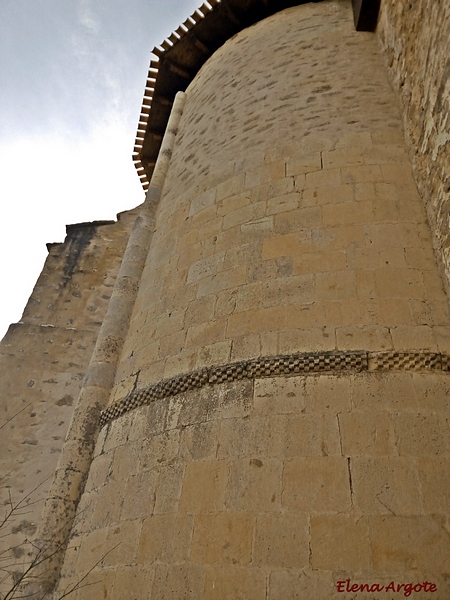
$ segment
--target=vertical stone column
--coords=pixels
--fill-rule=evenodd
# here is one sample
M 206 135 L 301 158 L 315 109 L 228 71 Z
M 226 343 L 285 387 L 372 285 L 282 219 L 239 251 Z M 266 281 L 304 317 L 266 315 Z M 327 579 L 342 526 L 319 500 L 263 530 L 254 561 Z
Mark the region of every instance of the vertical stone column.
M 44 564 L 41 585 L 46 592 L 52 589 L 58 577 L 62 556 L 89 470 L 98 433 L 100 412 L 108 403 L 124 341 L 127 335 L 129 323 L 155 224 L 154 216 L 161 194 L 170 160 L 179 122 L 183 111 L 184 94 L 180 92 L 176 97 L 153 177 L 144 203 L 131 231 L 130 236 L 109 304 L 71 421 L 55 474 L 43 512 L 38 539 L 41 546 L 50 547 L 51 556 Z

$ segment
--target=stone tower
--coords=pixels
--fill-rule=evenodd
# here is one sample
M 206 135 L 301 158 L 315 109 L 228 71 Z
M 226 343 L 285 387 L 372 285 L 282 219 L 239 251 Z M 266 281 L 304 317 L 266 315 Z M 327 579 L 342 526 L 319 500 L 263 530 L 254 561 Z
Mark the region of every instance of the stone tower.
M 158 59 L 151 63 L 137 139 L 135 161 L 147 195 L 144 204 L 133 212 L 134 222 L 106 311 L 44 508 L 37 539 L 70 541 L 44 575 L 49 590 L 56 581 L 55 599 L 86 575 L 87 586 L 73 591 L 75 598 L 282 600 L 364 597 L 450 598 L 448 389 L 449 385 L 448 241 L 449 144 L 448 45 L 449 7 L 427 1 L 368 1 L 326 0 L 307 4 L 288 0 L 210 0 L 154 52 Z

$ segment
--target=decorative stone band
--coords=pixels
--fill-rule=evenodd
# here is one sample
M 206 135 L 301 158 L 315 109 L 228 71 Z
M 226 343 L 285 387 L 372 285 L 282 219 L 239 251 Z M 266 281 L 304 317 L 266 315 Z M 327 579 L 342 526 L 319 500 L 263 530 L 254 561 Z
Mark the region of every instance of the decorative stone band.
M 425 370 L 440 370 L 450 372 L 450 357 L 444 354 L 427 352 L 404 352 L 392 351 L 384 352 L 343 351 L 339 352 L 303 353 L 258 358 L 217 366 L 208 367 L 161 381 L 156 384 L 134 391 L 122 400 L 103 410 L 100 417 L 100 427 L 134 409 L 148 404 L 155 400 L 173 396 L 180 393 L 207 385 L 246 379 L 280 376 L 290 376 L 306 374 L 352 371 L 358 372 L 367 371 L 408 370 L 418 371 Z

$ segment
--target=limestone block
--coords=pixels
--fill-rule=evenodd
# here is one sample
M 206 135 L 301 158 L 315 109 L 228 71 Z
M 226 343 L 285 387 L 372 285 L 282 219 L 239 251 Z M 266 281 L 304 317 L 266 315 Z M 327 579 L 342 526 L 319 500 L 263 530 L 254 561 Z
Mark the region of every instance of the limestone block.
M 402 230 L 402 225 L 395 223 L 369 223 L 364 226 L 364 230 L 366 243 L 378 249 L 393 248 L 403 248 L 403 241 L 401 236 Z
M 154 504 L 154 514 L 160 514 L 177 512 L 181 493 L 184 473 L 184 464 L 166 464 L 160 468 L 158 483 L 156 490 L 156 496 Z
M 300 201 L 300 194 L 294 191 L 293 180 L 292 181 L 292 192 L 274 196 L 268 200 L 267 205 L 267 214 L 272 215 L 280 213 L 284 213 L 298 208 Z
M 382 169 L 377 165 L 357 165 L 341 168 L 342 178 L 343 183 L 357 183 L 385 181 L 390 181 L 382 176 Z
M 175 565 L 157 564 L 155 568 L 154 582 L 151 592 L 151 597 L 167 600 L 197 600 L 203 596 L 205 581 L 205 575 L 203 567 L 197 565 L 185 564 Z
M 314 276 L 310 275 L 305 275 L 286 277 L 280 277 L 267 282 L 265 286 L 261 286 L 264 291 L 261 295 L 259 304 L 265 307 L 273 307 L 279 305 L 304 304 L 308 304 L 313 302 L 317 296 L 316 291 L 316 282 Z
M 351 410 L 352 386 L 352 380 L 350 376 L 346 375 L 339 376 L 333 375 L 319 375 L 315 376 L 307 377 L 305 381 L 305 404 L 306 412 L 327 413 L 335 414 Z
M 277 197 L 291 194 L 295 190 L 294 183 L 294 177 L 290 176 L 284 178 L 275 180 L 269 184 L 268 199 L 272 199 Z
M 392 340 L 394 348 L 400 350 L 412 350 L 416 349 L 437 352 L 438 348 L 436 340 L 434 336 L 433 328 L 425 325 L 416 326 L 416 327 L 400 325 L 391 329 Z
M 216 458 L 218 447 L 220 426 L 218 422 L 212 421 L 211 422 L 201 423 L 183 428 L 181 436 L 181 449 L 180 447 L 181 456 L 190 461 L 209 460 Z
M 350 202 L 327 204 L 322 207 L 322 216 L 324 227 L 330 226 L 349 225 L 353 224 L 366 223 L 373 221 L 373 203 L 369 201 L 354 203 Z
M 353 570 L 367 569 L 371 567 L 371 551 L 369 539 L 369 530 L 367 520 L 363 518 L 357 519 L 348 515 L 322 515 L 311 517 L 311 566 L 315 569 L 330 570 L 336 570 L 340 569 Z
M 295 275 L 299 275 L 311 273 L 338 271 L 343 271 L 346 267 L 346 253 L 343 251 L 321 251 L 308 254 L 299 255 L 294 257 L 294 267 L 293 271 Z
M 76 600 L 98 600 L 98 598 L 105 598 L 109 600 L 112 596 L 112 591 L 115 581 L 115 570 L 111 568 L 104 569 L 96 568 L 89 572 L 84 573 L 85 577 L 78 588 L 73 593 L 72 597 Z M 65 589 L 63 593 L 67 593 Z
M 283 598 L 288 598 L 291 600 L 304 600 L 305 598 L 318 599 L 326 599 L 330 598 L 335 588 L 334 580 L 331 572 L 306 569 L 298 570 L 290 568 L 291 569 L 274 570 L 270 573 L 269 586 L 269 593 L 268 600 L 279 600 Z
M 232 511 L 238 511 L 243 510 L 251 512 L 263 512 L 279 510 L 281 495 L 281 485 L 282 463 L 279 459 L 264 458 L 237 459 L 229 461 L 229 468 L 228 481 L 225 496 L 225 506 Z
M 363 412 L 343 413 L 338 415 L 340 434 L 341 432 L 342 448 L 343 455 L 355 457 L 362 456 L 390 456 L 394 454 L 394 435 L 391 415 L 386 412 L 374 412 Z
M 189 211 L 189 216 L 193 216 L 200 211 L 214 204 L 216 192 L 215 188 L 210 188 L 210 189 L 200 194 L 196 195 L 191 199 Z
M 271 308 L 251 310 L 236 313 L 231 315 L 228 320 L 226 338 L 233 338 L 252 333 L 259 333 L 267 330 L 267 324 L 271 323 L 271 330 L 281 330 L 289 328 L 288 319 L 288 313 L 284 307 L 273 307 Z
M 304 378 L 300 377 L 281 378 L 280 377 L 271 378 L 255 379 L 254 386 L 254 406 L 255 414 L 268 415 L 291 413 L 299 413 L 303 410 L 305 403 Z
M 216 343 L 205 345 L 198 349 L 198 352 L 196 360 L 195 368 L 199 368 L 207 366 L 226 364 L 230 361 L 232 345 L 232 340 L 224 340 Z
M 254 549 L 254 563 L 258 565 L 266 565 L 272 567 L 282 567 L 298 569 L 309 567 L 309 520 L 306 515 L 290 513 L 281 515 L 262 514 L 257 517 L 256 523 Z
M 263 200 L 259 202 L 250 204 L 239 208 L 227 214 L 223 217 L 223 229 L 226 230 L 237 225 L 241 225 L 245 223 L 265 216 L 266 204 Z
M 299 253 L 308 252 L 312 250 L 310 234 L 306 231 L 298 232 L 272 236 L 263 240 L 262 249 L 262 259 L 266 260 L 283 256 L 293 256 Z
M 373 562 L 374 569 L 388 571 L 397 569 L 420 570 L 430 573 L 448 572 L 450 567 L 450 540 L 447 532 L 438 518 L 419 516 L 402 516 L 385 515 L 371 517 L 369 523 Z
M 427 413 L 404 413 L 393 415 L 393 420 L 396 442 L 397 451 L 400 456 L 415 456 L 419 457 L 434 456 L 449 457 L 450 453 L 450 444 L 449 427 L 447 421 L 442 419 L 442 415 L 431 414 Z
M 347 250 L 347 256 L 353 256 L 350 252 L 351 248 L 358 249 L 365 243 L 364 232 L 365 225 L 358 224 L 350 225 L 325 226 L 318 230 L 312 232 L 312 241 L 316 249 Z M 349 261 L 349 266 L 353 266 Z
M 71 532 L 72 536 L 76 536 L 85 534 L 92 530 L 92 523 L 95 512 L 99 494 L 98 495 L 97 489 L 89 492 L 85 491 L 82 496 L 79 503 Z
M 435 338 L 440 352 L 450 354 L 450 332 L 448 326 L 435 326 L 433 329 L 434 336 Z
M 233 195 L 223 199 L 223 200 L 218 203 L 217 212 L 218 216 L 224 216 L 249 204 L 250 204 L 251 192 L 247 191 L 240 194 Z
M 322 216 L 321 207 L 317 206 L 311 206 L 301 207 L 301 205 L 298 209 L 292 210 L 286 213 L 280 213 L 275 215 L 274 222 L 274 231 L 277 233 L 283 233 L 296 232 L 303 229 L 311 229 L 320 228 L 322 224 Z
M 261 569 L 251 568 L 227 567 L 207 567 L 204 595 L 201 597 L 205 600 L 264 600 L 266 592 L 266 575 Z
M 337 204 L 353 202 L 355 198 L 354 186 L 350 184 L 342 184 L 340 185 L 336 185 L 324 186 L 317 188 L 306 189 L 302 195 L 302 205 L 318 205 Z
M 322 152 L 323 167 L 326 169 L 345 167 L 351 165 L 356 165 L 366 163 L 365 157 L 367 156 L 365 148 L 361 149 L 357 148 L 347 148 L 343 149 L 340 149 Z
M 334 457 L 313 457 L 306 459 L 295 459 L 286 461 L 283 474 L 282 505 L 292 510 L 306 511 L 314 513 L 324 511 L 337 511 L 341 512 L 350 509 L 350 489 L 349 476 L 346 459 Z
M 274 431 L 273 424 L 269 418 L 252 416 L 251 418 L 243 419 L 229 419 L 225 420 L 221 423 L 218 448 L 218 456 L 221 458 L 263 456 L 268 454 L 271 446 L 272 436 L 275 438 L 277 432 Z
M 123 506 L 121 512 L 121 520 L 134 519 L 152 514 L 155 500 L 155 495 L 158 479 L 158 474 L 154 471 L 147 471 L 142 473 L 129 477 L 126 483 L 126 488 L 127 492 L 123 500 Z M 123 488 L 123 481 L 119 483 Z
M 288 161 L 286 167 L 286 173 L 288 176 L 295 175 L 317 171 L 320 171 L 322 168 L 321 152 L 317 152 L 312 154 L 296 157 L 295 156 Z
M 216 198 L 218 202 L 223 199 L 240 193 L 244 191 L 244 183 L 246 188 L 248 188 L 246 175 L 242 173 L 224 181 L 217 186 Z
M 161 357 L 167 358 L 168 357 L 172 357 L 179 354 L 182 350 L 185 344 L 186 330 L 182 329 L 169 335 L 160 338 L 159 343 L 155 343 L 153 348 L 154 352 L 152 352 L 148 359 L 152 361 L 157 360 Z
M 93 461 L 89 473 L 88 482 L 87 480 L 85 491 L 88 492 L 105 484 L 108 475 L 110 471 L 112 461 L 114 453 L 110 451 L 109 453 L 99 454 Z
M 123 490 L 123 482 L 119 483 L 111 480 L 105 485 L 99 488 L 98 489 L 98 496 L 91 522 L 93 528 L 100 528 L 118 523 L 120 518 L 123 500 L 121 490 Z
M 266 163 L 254 170 L 247 172 L 245 176 L 245 188 L 248 189 L 259 185 L 266 182 L 270 182 L 275 179 L 283 179 L 286 175 L 286 166 L 284 160 L 279 160 L 267 163 Z
M 192 533 L 193 519 L 192 515 L 182 514 L 178 515 L 174 514 L 162 514 L 151 516 L 143 520 L 142 527 L 142 532 L 139 541 L 139 547 L 137 561 L 141 564 L 152 564 L 155 562 L 161 562 L 174 563 L 186 560 L 189 554 Z M 136 536 L 133 543 L 136 545 Z
M 114 456 L 109 474 L 110 478 L 118 483 L 123 483 L 128 480 L 129 477 L 138 473 L 139 469 L 139 461 L 140 457 L 141 443 L 139 442 L 134 442 L 117 447 L 114 451 Z
M 350 270 L 324 273 L 318 273 L 316 277 L 316 296 L 317 300 L 335 300 L 351 298 L 357 296 L 356 277 L 355 272 Z
M 337 186 L 342 183 L 341 170 L 338 168 L 330 168 L 332 169 L 315 170 L 317 171 L 306 173 L 306 188 L 316 188 L 333 186 Z
M 335 415 L 329 414 L 312 413 L 307 415 L 293 415 L 278 417 L 277 438 L 272 444 L 278 448 L 278 455 L 284 458 L 292 458 L 314 456 L 341 456 L 338 422 Z
M 140 471 L 157 470 L 159 466 L 171 464 L 177 459 L 180 445 L 180 437 L 181 433 L 179 429 L 172 429 L 147 439 L 143 439 L 139 445 L 139 451 L 138 462 Z
M 227 461 L 205 461 L 189 463 L 186 468 L 180 502 L 180 510 L 197 513 L 218 511 L 223 509 L 224 503 L 225 488 L 227 479 Z
M 411 314 L 411 323 L 398 323 L 401 324 L 440 326 L 444 328 L 440 331 L 445 332 L 445 325 L 448 321 L 448 302 L 444 299 L 440 300 L 426 300 L 412 299 L 408 301 L 409 310 Z M 440 343 L 444 343 L 441 350 L 445 352 L 445 339 L 435 332 L 434 333 L 439 349 L 441 349 Z M 437 335 L 439 335 L 439 339 L 438 341 Z
M 392 514 L 401 515 L 420 514 L 422 510 L 420 495 L 418 475 L 414 463 L 410 460 L 393 457 L 388 458 L 381 457 L 377 458 L 352 458 L 350 466 L 352 479 L 353 497 L 354 505 L 359 507 L 366 514 Z
M 233 289 L 246 282 L 247 270 L 247 265 L 239 265 L 235 267 L 204 278 L 199 283 L 197 291 L 197 298 L 211 294 L 216 294 L 223 290 L 229 289 Z
M 437 458 L 420 458 L 416 462 L 420 484 L 421 494 L 423 509 L 426 514 L 447 514 L 450 503 L 450 487 L 448 483 L 450 480 L 450 460 L 447 458 Z
M 217 272 L 221 270 L 225 255 L 223 251 L 220 253 L 206 259 L 202 259 L 193 263 L 191 267 L 189 268 L 187 280 L 188 283 L 197 281 L 207 276 Z
M 171 334 L 182 329 L 184 325 L 184 320 L 185 310 L 179 310 L 166 313 L 157 318 L 155 325 L 155 336 L 158 338 Z
M 102 562 L 105 557 L 105 553 L 112 549 L 113 546 L 106 546 L 106 540 L 109 529 L 108 527 L 104 527 L 91 532 L 80 540 L 80 548 L 78 556 L 77 567 L 78 573 L 84 574 L 95 567 L 98 564 Z
M 125 566 L 116 568 L 114 583 L 113 587 L 108 580 L 108 588 L 113 591 L 105 597 L 112 600 L 122 600 L 129 598 L 135 600 L 147 600 L 149 596 L 149 591 L 152 586 L 154 578 L 154 568 L 140 565 L 138 566 Z
M 185 316 L 185 326 L 188 327 L 195 324 L 203 323 L 212 319 L 214 314 L 214 310 L 216 302 L 216 297 L 213 295 L 209 296 L 205 296 L 199 299 L 194 303 L 190 303 L 187 308 Z
M 248 513 L 221 512 L 223 513 L 199 514 L 195 516 L 192 542 L 191 557 L 192 561 L 205 564 L 223 564 L 248 565 L 251 561 L 252 556 L 253 522 L 253 517 Z
M 268 333 L 244 335 L 244 336 L 230 340 L 232 345 L 231 356 L 231 360 L 234 361 L 248 360 L 250 358 L 255 358 L 264 355 L 274 355 L 278 353 L 278 336 L 276 332 L 268 332 Z
M 163 376 L 152 381 L 155 383 L 160 379 L 167 379 L 179 375 L 183 373 L 187 373 L 193 370 L 195 366 L 197 357 L 195 350 L 184 350 L 172 356 L 167 357 L 164 364 Z
M 413 409 L 418 410 L 418 402 L 414 385 L 414 374 L 405 372 L 401 373 L 392 372 L 388 374 L 360 374 L 354 377 L 352 402 L 354 409 L 358 410 L 379 411 L 379 410 L 398 411 Z
M 168 403 L 164 400 L 156 400 L 148 405 L 140 407 L 138 410 L 133 411 L 133 421 L 129 429 L 129 441 L 131 442 L 143 439 L 148 439 L 164 431 L 167 415 Z M 122 418 L 117 421 L 122 421 Z
M 429 410 L 433 413 L 438 412 L 447 411 L 449 405 L 450 395 L 450 388 L 448 384 L 448 377 L 446 373 L 416 373 L 412 374 L 412 381 L 420 410 Z
M 356 326 L 347 326 L 336 328 L 336 339 L 337 347 L 341 350 L 355 350 L 357 349 L 371 351 L 380 351 L 392 349 L 393 345 L 389 328 L 385 327 L 373 326 L 360 327 Z
M 425 292 L 421 270 L 415 269 L 394 269 L 386 268 L 375 272 L 375 281 L 377 292 L 380 297 L 390 297 L 425 298 Z
M 322 327 L 310 328 L 306 329 L 302 328 L 279 333 L 279 352 L 282 354 L 287 354 L 299 352 L 307 352 L 312 350 L 323 350 L 328 351 L 336 349 L 335 332 L 335 328 L 324 326 Z
M 132 564 L 136 562 L 137 550 L 136 540 L 140 537 L 142 527 L 142 523 L 140 519 L 121 521 L 116 527 L 110 527 L 107 533 L 105 547 L 110 549 L 102 562 L 102 566 L 112 566 Z
M 215 343 L 223 340 L 225 334 L 226 324 L 226 319 L 210 321 L 189 327 L 187 331 L 185 346 L 187 349 L 201 347 Z

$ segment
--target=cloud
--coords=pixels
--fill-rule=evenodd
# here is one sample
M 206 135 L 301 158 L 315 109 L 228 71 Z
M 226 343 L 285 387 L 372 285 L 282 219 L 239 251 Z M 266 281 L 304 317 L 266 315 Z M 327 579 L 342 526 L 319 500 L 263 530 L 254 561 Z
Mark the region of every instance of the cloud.
M 90 4 L 90 0 L 80 0 L 80 5 L 79 3 L 78 10 L 79 20 L 81 24 L 85 27 L 91 32 L 97 34 L 100 28 L 99 23 L 95 18 L 91 9 Z

